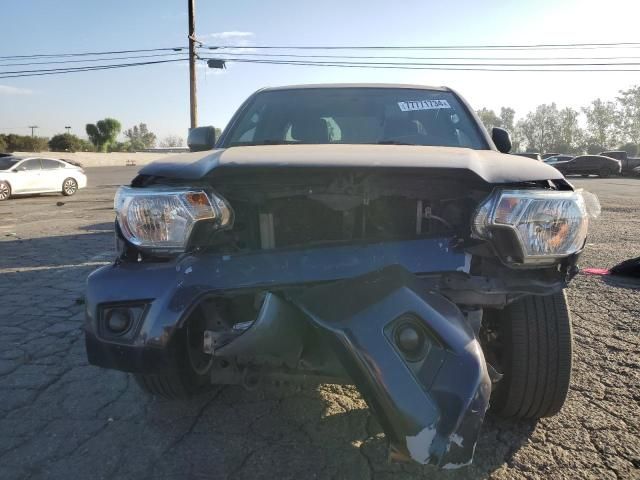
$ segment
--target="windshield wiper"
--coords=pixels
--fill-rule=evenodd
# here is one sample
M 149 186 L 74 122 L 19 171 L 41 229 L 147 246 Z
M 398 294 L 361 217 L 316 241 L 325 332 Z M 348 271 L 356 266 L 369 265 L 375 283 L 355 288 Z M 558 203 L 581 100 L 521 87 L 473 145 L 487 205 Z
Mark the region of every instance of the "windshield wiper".
M 281 145 L 296 144 L 300 144 L 300 142 L 294 141 L 282 140 L 269 139 L 253 142 L 233 142 L 228 146 L 252 146 L 273 145 Z
M 404 142 L 393 140 L 380 140 L 382 141 L 378 141 L 377 144 L 384 145 L 415 145 L 417 144 Z
M 275 145 L 294 144 L 299 142 L 295 142 L 284 140 L 266 139 L 268 140 L 263 140 L 258 142 L 254 142 L 253 145 Z

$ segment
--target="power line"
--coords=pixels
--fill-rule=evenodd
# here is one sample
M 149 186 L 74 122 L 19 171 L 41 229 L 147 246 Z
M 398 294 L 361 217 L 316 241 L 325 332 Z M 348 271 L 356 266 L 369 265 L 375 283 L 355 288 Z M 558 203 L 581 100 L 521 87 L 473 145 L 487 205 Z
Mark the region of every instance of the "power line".
M 99 69 L 105 67 L 119 67 L 132 66 L 153 64 L 160 63 L 164 63 L 174 61 L 179 61 L 183 59 L 174 59 L 172 60 L 163 60 L 143 62 L 130 63 L 112 64 L 92 66 L 73 67 L 57 68 L 51 69 L 29 70 L 21 70 L 0 72 L 0 75 L 10 74 L 31 73 L 49 72 L 66 71 L 70 71 L 88 69 Z
M 501 56 L 497 57 L 479 57 L 475 56 L 469 57 L 445 57 L 441 56 L 435 57 L 397 56 L 371 55 L 337 55 L 291 54 L 287 53 L 283 54 L 250 53 L 234 52 L 217 52 L 217 55 L 230 55 L 238 57 L 245 56 L 265 58 L 301 58 L 305 59 L 310 58 L 347 59 L 382 59 L 405 60 L 473 60 L 500 61 L 498 60 L 513 61 L 550 60 L 621 60 L 636 59 L 640 60 L 640 56 L 613 56 L 601 57 L 589 56 L 551 57 L 547 56 L 543 57 L 505 57 Z M 216 47 L 207 47 L 212 50 L 216 50 Z
M 532 68 L 525 65 L 511 65 L 503 67 L 498 66 L 492 67 L 486 65 L 480 66 L 464 66 L 464 63 L 459 66 L 433 66 L 429 64 L 425 64 L 412 66 L 398 63 L 392 64 L 357 63 L 317 62 L 307 61 L 268 60 L 235 58 L 227 58 L 223 61 L 240 63 L 286 65 L 297 66 L 332 67 L 353 68 L 391 69 L 410 70 L 429 70 L 452 71 L 525 72 L 640 72 L 640 68 L 633 69 L 625 68 L 608 68 L 604 69 L 588 68 Z M 550 64 L 549 67 L 555 66 Z M 205 58 L 202 60 L 210 60 Z M 636 65 L 640 66 L 640 62 Z
M 162 60 L 143 62 L 116 64 L 93 66 L 87 66 L 83 67 L 37 70 L 29 70 L 9 72 L 0 72 L 0 78 L 12 78 L 38 76 L 89 71 L 99 70 L 114 69 L 138 66 L 187 61 L 184 59 L 169 59 L 167 60 Z
M 21 66 L 44 65 L 62 64 L 79 63 L 85 63 L 103 61 L 119 60 L 132 59 L 151 58 L 175 56 L 183 56 L 188 54 L 185 52 L 178 52 L 176 53 L 152 54 L 148 55 L 126 56 L 103 58 L 91 59 L 69 60 L 46 61 L 40 62 L 14 63 L 1 63 L 0 66 Z
M 343 68 L 360 68 L 422 70 L 534 72 L 631 72 L 640 71 L 640 66 L 640 62 L 622 62 L 618 60 L 640 60 L 640 57 L 454 57 L 435 57 L 352 55 L 277 54 L 225 52 L 221 51 L 219 60 L 240 63 Z M 109 55 L 132 52 L 154 52 L 172 50 L 175 53 L 156 53 L 149 55 L 136 55 L 120 57 L 97 58 L 1 64 L 5 67 L 83 63 L 119 60 L 135 60 L 149 58 L 183 56 L 185 47 L 172 47 L 170 48 L 130 50 L 103 52 L 91 52 L 2 57 L 1 58 L 41 58 L 89 56 L 94 55 Z M 187 58 L 172 58 L 170 59 L 100 65 L 85 65 L 77 67 L 0 71 L 0 78 L 12 78 L 38 76 L 132 67 L 183 61 Z M 236 48 L 348 49 L 357 48 L 372 48 L 399 49 L 405 47 L 274 47 L 270 46 L 254 47 L 241 46 Z M 640 45 L 640 44 L 640 43 L 590 44 L 570 44 L 585 46 Z M 588 62 L 558 63 L 559 60 L 592 60 Z M 412 49 L 443 48 L 454 48 L 448 45 L 438 47 L 408 47 Z M 548 44 L 546 45 L 532 45 L 528 47 L 554 47 L 560 44 Z M 435 60 L 444 62 L 419 62 L 422 60 Z M 489 45 L 477 48 L 497 47 Z M 531 60 L 543 60 L 538 64 Z M 393 62 L 383 60 L 403 60 Z M 516 61 L 524 63 L 512 63 Z
M 540 44 L 487 45 L 441 45 L 419 46 L 384 46 L 380 45 L 366 46 L 362 45 L 342 46 L 333 45 L 325 46 L 308 45 L 304 46 L 296 45 L 254 45 L 250 46 L 246 45 L 207 45 L 203 42 L 199 41 L 197 42 L 213 49 L 259 49 L 294 50 L 555 50 L 578 49 L 623 48 L 636 48 L 640 47 L 640 42 L 618 42 L 596 43 Z
M 228 58 L 229 55 L 238 56 L 249 56 L 254 57 L 248 59 L 242 58 L 242 60 L 259 60 L 275 58 L 282 58 L 286 61 L 292 63 L 313 64 L 317 63 L 322 64 L 327 63 L 351 65 L 365 65 L 436 66 L 472 66 L 495 67 L 562 67 L 595 66 L 640 66 L 639 62 L 602 62 L 554 63 L 531 63 L 532 58 L 520 57 L 408 57 L 382 56 L 303 55 L 287 54 L 244 54 L 240 53 L 224 54 L 223 60 L 234 61 L 241 61 L 241 59 Z M 105 59 L 71 60 L 47 62 L 35 62 L 12 64 L 0 64 L 0 66 L 23 66 L 80 63 L 113 60 L 151 58 L 186 55 L 186 53 L 172 53 L 118 57 L 112 57 Z M 453 63 L 449 62 L 445 63 L 391 62 L 358 62 L 335 60 L 343 58 L 369 60 L 456 60 L 506 60 L 511 59 L 528 63 Z M 36 72 L 61 71 L 67 71 L 67 68 L 45 70 L 25 70 L 0 72 L 0 75 Z M 537 57 L 538 59 L 553 61 L 562 59 L 564 57 Z M 640 57 L 612 57 L 611 60 L 624 59 L 633 59 L 640 60 Z M 333 60 L 317 62 L 308 58 L 328 58 Z M 582 57 L 587 59 L 602 60 L 608 60 L 610 58 Z M 291 58 L 301 58 L 306 60 L 288 60 Z M 568 57 L 573 60 L 577 60 L 581 57 Z M 125 66 L 129 64 L 118 64 L 115 66 Z M 143 62 L 142 64 L 148 64 L 152 63 Z M 81 70 L 85 67 L 77 67 Z
M 430 66 L 479 67 L 553 67 L 586 67 L 623 66 L 640 66 L 640 62 L 608 62 L 554 63 L 493 63 L 474 63 L 470 62 L 458 63 L 439 63 L 431 62 L 427 63 L 417 62 L 365 62 L 343 61 L 336 60 L 330 61 L 296 60 L 283 60 L 292 63 L 300 63 L 304 64 L 315 63 L 330 63 L 340 65 L 369 65 Z M 239 59 L 223 58 L 223 60 L 234 61 L 262 61 L 263 59 L 258 57 L 249 59 L 243 58 Z M 275 62 L 280 60 L 271 60 Z
M 179 51 L 186 50 L 186 47 L 165 47 L 167 48 L 143 49 L 122 50 L 116 51 L 83 52 L 77 53 L 68 53 L 46 54 L 19 55 L 7 56 L 0 56 L 0 60 L 30 58 L 43 58 L 64 57 L 87 56 L 119 54 L 164 51 Z

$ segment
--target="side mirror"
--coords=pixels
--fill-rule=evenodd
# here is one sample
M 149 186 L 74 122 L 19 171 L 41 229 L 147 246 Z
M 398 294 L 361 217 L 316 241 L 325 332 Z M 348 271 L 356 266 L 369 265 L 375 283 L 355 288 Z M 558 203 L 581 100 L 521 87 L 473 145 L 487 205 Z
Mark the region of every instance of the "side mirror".
M 512 147 L 512 143 L 510 137 L 510 135 L 508 131 L 504 129 L 496 127 L 493 127 L 491 136 L 494 143 L 498 150 L 502 153 L 509 153 Z
M 215 136 L 215 130 L 213 126 L 205 126 L 203 127 L 190 128 L 188 135 L 187 144 L 191 152 L 211 150 L 215 148 L 216 139 Z

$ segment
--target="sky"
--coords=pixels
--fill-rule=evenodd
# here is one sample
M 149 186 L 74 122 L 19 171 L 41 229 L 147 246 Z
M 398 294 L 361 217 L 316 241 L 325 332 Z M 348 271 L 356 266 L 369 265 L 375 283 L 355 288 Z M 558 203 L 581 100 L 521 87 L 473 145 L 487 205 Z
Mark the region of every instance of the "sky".
M 196 36 L 208 45 L 446 45 L 637 42 L 640 4 L 637 0 L 511 0 L 396 1 L 298 0 L 236 0 L 232 2 L 196 0 Z M 261 87 L 305 83 L 348 82 L 379 82 L 445 85 L 454 88 L 476 108 L 511 106 L 519 118 L 542 103 L 556 102 L 560 106 L 581 107 L 597 97 L 613 100 L 619 90 L 640 84 L 640 72 L 575 73 L 559 72 L 462 72 L 325 68 L 235 63 L 223 71 L 198 67 L 199 124 L 223 128 L 245 98 Z M 188 66 L 186 62 L 112 70 L 23 78 L 0 78 L 0 133 L 30 134 L 29 125 L 38 125 L 37 135 L 49 136 L 62 132 L 67 124 L 73 133 L 85 137 L 85 125 L 106 117 L 117 118 L 126 129 L 143 121 L 160 138 L 171 134 L 185 138 L 189 124 Z M 187 45 L 187 0 L 134 1 L 130 0 L 33 0 L 3 1 L 0 56 L 173 47 Z M 608 51 L 552 52 L 558 55 L 608 55 Z M 540 56 L 545 52 L 511 52 L 501 55 Z M 640 48 L 615 53 L 640 56 Z M 433 52 L 408 52 L 404 55 L 431 56 Z M 0 71 L 33 68 L 0 66 Z M 400 55 L 404 52 L 377 52 L 382 55 Z M 448 52 L 452 55 L 466 56 L 469 52 Z

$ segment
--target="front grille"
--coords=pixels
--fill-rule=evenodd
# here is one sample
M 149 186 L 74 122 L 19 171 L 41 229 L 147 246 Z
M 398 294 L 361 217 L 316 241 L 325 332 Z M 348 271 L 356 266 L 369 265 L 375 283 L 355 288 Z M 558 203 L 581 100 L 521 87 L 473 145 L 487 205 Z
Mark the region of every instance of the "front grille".
M 435 175 L 433 171 L 423 170 L 417 172 L 399 171 L 369 173 L 319 170 L 312 174 L 299 170 L 285 170 L 221 179 L 220 183 L 213 182 L 213 186 L 231 205 L 235 213 L 235 223 L 233 229 L 216 236 L 215 245 L 237 252 L 267 249 L 317 246 L 361 242 L 374 242 L 424 238 L 431 236 L 464 236 L 469 234 L 470 218 L 478 202 L 489 193 L 491 187 L 481 182 L 462 177 Z

